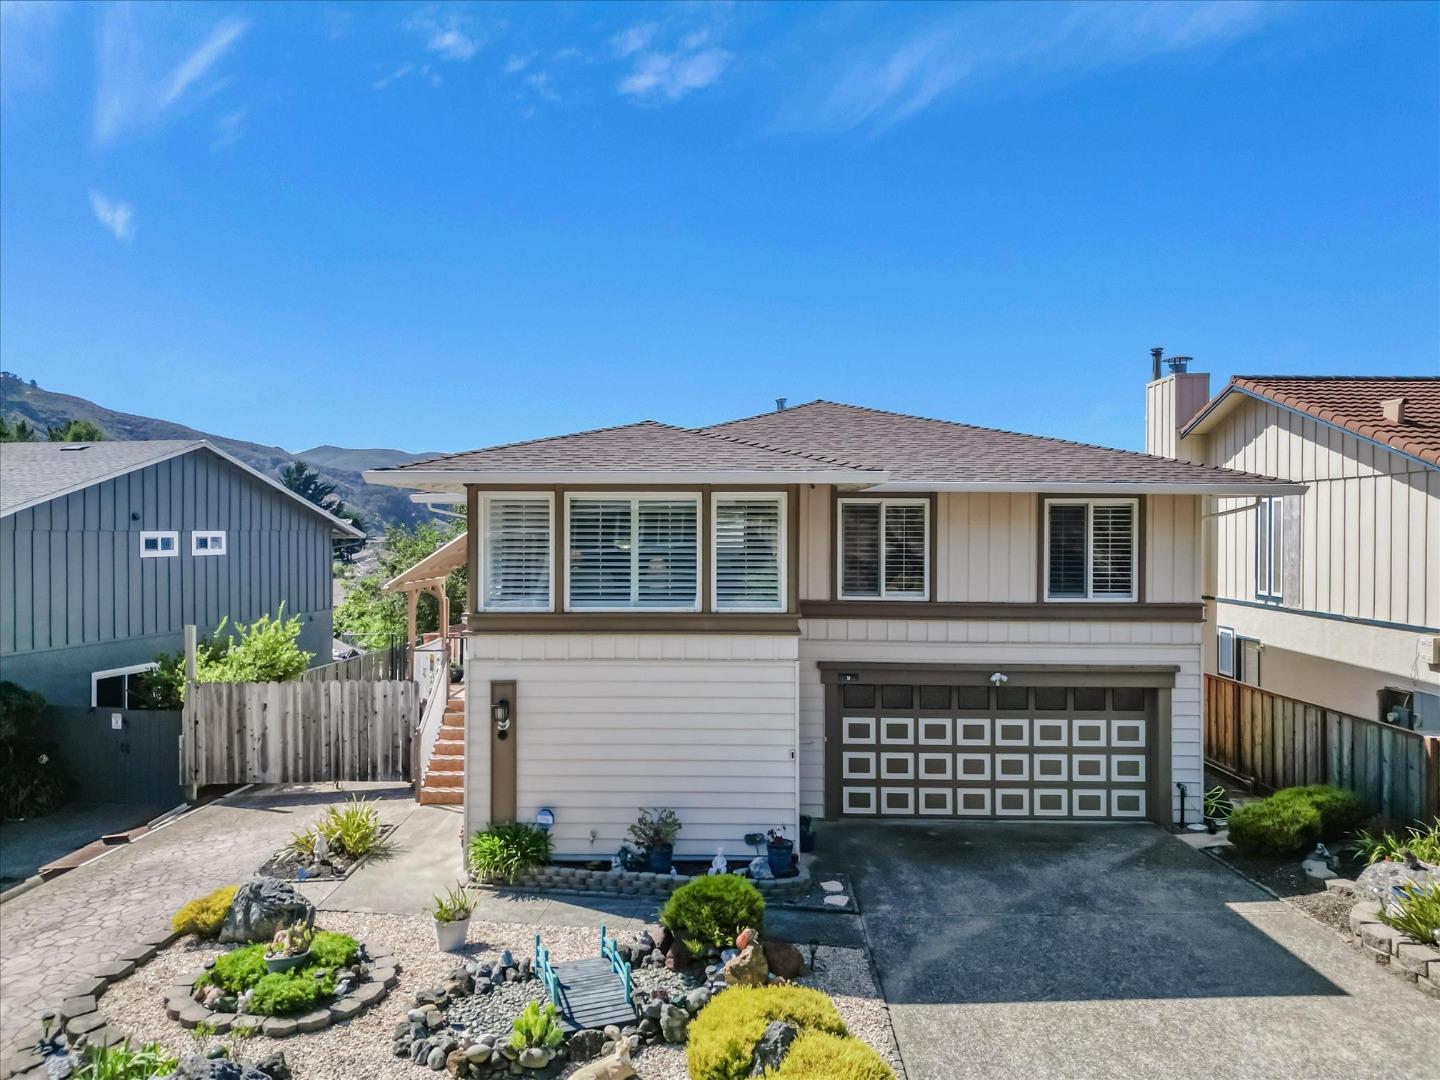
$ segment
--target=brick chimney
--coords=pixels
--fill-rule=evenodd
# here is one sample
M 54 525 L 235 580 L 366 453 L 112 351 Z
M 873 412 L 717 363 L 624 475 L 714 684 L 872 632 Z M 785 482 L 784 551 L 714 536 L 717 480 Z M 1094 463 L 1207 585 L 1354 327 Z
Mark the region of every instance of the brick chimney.
M 1201 461 L 1201 451 L 1197 448 L 1186 448 L 1181 445 L 1179 435 L 1180 429 L 1201 410 L 1209 400 L 1209 373 L 1192 373 L 1187 370 L 1192 358 L 1185 356 L 1174 356 L 1165 361 L 1162 348 L 1151 348 L 1152 379 L 1146 386 L 1145 411 L 1145 452 L 1164 457 Z M 1169 374 L 1162 374 L 1162 360 L 1169 368 Z

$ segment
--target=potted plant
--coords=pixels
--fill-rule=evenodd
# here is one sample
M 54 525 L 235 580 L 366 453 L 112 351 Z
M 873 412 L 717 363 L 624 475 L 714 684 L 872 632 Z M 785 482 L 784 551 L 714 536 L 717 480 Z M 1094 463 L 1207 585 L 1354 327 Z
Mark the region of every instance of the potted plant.
M 462 682 L 464 673 L 463 666 L 459 661 L 451 661 L 449 664 L 449 679 L 452 684 L 458 684 Z
M 636 846 L 647 853 L 647 870 L 656 873 L 669 873 L 673 857 L 674 842 L 681 829 L 681 823 L 673 810 L 668 808 L 642 808 L 636 822 L 629 827 L 628 834 Z
M 785 831 L 783 826 L 767 831 L 767 856 L 772 874 L 777 878 L 791 876 L 794 846 L 793 842 L 784 835 Z
M 312 927 L 304 924 L 297 924 L 278 930 L 265 952 L 264 961 L 268 972 L 283 972 L 299 966 L 308 960 L 314 935 Z
M 445 952 L 458 952 L 464 949 L 468 936 L 469 926 L 475 903 L 460 886 L 433 898 L 431 909 L 438 948 Z

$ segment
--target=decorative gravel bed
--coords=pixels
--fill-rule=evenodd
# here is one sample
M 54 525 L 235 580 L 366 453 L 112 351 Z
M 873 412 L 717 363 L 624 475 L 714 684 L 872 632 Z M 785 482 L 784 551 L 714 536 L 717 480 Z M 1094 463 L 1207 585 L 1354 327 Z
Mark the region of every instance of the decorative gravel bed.
M 424 1080 L 429 1071 L 391 1054 L 392 1031 L 414 1005 L 414 992 L 439 984 L 456 965 L 457 957 L 437 950 L 429 920 L 419 916 L 322 912 L 317 919 L 318 926 L 389 946 L 402 966 L 399 987 L 384 1001 L 355 1020 L 313 1033 L 278 1041 L 264 1040 L 269 1048 L 283 1052 L 297 1080 Z M 224 950 L 218 945 L 185 939 L 162 951 L 135 974 L 111 986 L 98 1003 L 110 1026 L 144 1041 L 154 1039 L 179 1052 L 195 1049 L 196 1039 L 165 1014 L 164 990 Z M 876 1048 L 898 1071 L 899 1059 L 884 1003 L 879 999 L 865 954 L 861 950 L 821 947 L 816 956 L 817 972 L 796 981 L 829 992 L 852 1033 Z M 596 956 L 599 948 L 599 929 L 486 923 L 473 921 L 464 958 L 495 963 L 507 947 L 518 957 L 531 955 L 537 931 L 557 962 Z M 447 1019 L 469 1022 L 475 1032 L 489 1025 L 494 1034 L 508 1033 L 508 1021 L 527 1002 L 544 994 L 537 980 L 498 986 L 492 994 L 473 996 L 451 1006 Z M 636 1057 L 636 1067 L 645 1080 L 685 1080 L 684 1048 L 662 1044 L 646 1047 Z M 641 991 L 690 989 L 697 981 L 659 968 L 636 968 L 635 985 Z M 253 1056 L 253 1044 L 240 1052 Z

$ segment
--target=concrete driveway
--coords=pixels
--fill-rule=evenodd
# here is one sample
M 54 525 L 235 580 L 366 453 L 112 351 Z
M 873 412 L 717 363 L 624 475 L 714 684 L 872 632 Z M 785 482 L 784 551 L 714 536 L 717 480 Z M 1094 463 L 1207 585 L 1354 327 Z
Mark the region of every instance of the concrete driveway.
M 957 1080 L 964 1077 L 1207 1077 L 1436 1077 L 1440 1006 L 1292 907 L 1269 897 L 1168 834 L 1152 826 L 982 823 L 876 825 L 847 823 L 823 828 L 823 862 L 851 873 L 909 1080 Z

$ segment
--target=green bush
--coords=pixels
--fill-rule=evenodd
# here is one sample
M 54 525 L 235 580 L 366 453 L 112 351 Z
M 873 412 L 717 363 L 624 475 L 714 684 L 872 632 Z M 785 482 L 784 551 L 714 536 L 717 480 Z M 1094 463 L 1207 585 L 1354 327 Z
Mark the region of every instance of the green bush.
M 565 1041 L 565 1033 L 558 1017 L 558 1012 L 554 1004 L 547 1001 L 543 1008 L 533 999 L 512 1022 L 512 1033 L 508 1043 L 510 1048 L 518 1051 L 533 1048 L 554 1049 Z
M 229 885 L 189 901 L 180 908 L 172 918 L 172 927 L 181 934 L 194 934 L 203 938 L 209 938 L 217 935 L 237 891 L 237 886 Z
M 659 917 L 661 924 L 692 946 L 722 949 L 732 946 L 741 930 L 747 927 L 762 929 L 765 904 L 759 889 L 743 878 L 729 873 L 699 877 L 675 890 L 668 899 Z
M 847 1033 L 844 1023 L 828 996 L 817 990 L 796 986 L 734 987 L 713 998 L 690 1024 L 686 1049 L 687 1066 L 692 1080 L 741 1080 L 749 1075 L 754 1049 L 769 1023 L 780 1020 L 796 1025 L 802 1037 L 815 1032 L 843 1038 Z M 791 1049 L 792 1054 L 802 1041 L 798 1039 Z M 831 1076 L 829 1072 L 819 1072 L 816 1076 Z
M 482 879 L 501 879 L 512 882 L 521 873 L 547 864 L 551 857 L 551 838 L 548 831 L 527 823 L 493 825 L 471 836 L 468 846 L 468 859 L 471 870 Z
M 12 682 L 0 680 L 0 816 L 7 818 L 24 818 L 40 816 L 51 812 L 63 803 L 72 787 L 70 780 L 59 764 L 51 734 L 48 703 L 40 694 L 27 690 Z
M 306 1010 L 334 993 L 334 970 L 350 964 L 358 953 L 358 941 L 347 935 L 323 931 L 314 935 L 308 962 L 284 972 L 269 973 L 265 965 L 266 942 L 236 948 L 218 957 L 213 968 L 205 972 L 197 982 L 197 986 L 217 985 L 228 994 L 235 995 L 254 989 L 249 1011 L 257 1015 L 281 1015 Z
M 235 622 L 233 637 L 227 646 L 220 646 L 197 656 L 197 681 L 201 683 L 224 682 L 265 682 L 294 680 L 303 674 L 314 654 L 300 650 L 296 642 L 302 629 L 300 616 L 284 619 L 282 602 L 274 619 L 266 613 L 248 625 Z M 216 628 L 214 641 L 223 641 L 228 615 Z
M 1318 842 L 1321 832 L 1321 816 L 1319 810 L 1309 801 L 1298 799 L 1279 800 L 1273 798 L 1240 806 L 1233 810 L 1228 820 L 1230 842 L 1243 853 L 1279 856 L 1294 855 L 1314 846 Z
M 1320 839 L 1326 842 L 1335 842 L 1343 840 L 1363 827 L 1374 815 L 1354 792 L 1332 785 L 1311 785 L 1283 789 L 1271 797 L 1271 801 L 1290 802 L 1308 802 L 1320 813 Z
M 316 834 L 323 836 L 331 851 L 358 859 L 379 847 L 383 824 L 375 803 L 352 796 L 351 800 L 342 806 L 330 806 L 314 826 L 302 833 L 296 834 L 291 842 L 291 849 L 298 854 L 307 854 L 313 851 Z
M 1359 833 L 1350 849 L 1358 859 L 1368 864 L 1388 859 L 1400 859 L 1402 851 L 1408 850 L 1412 855 L 1423 862 L 1433 865 L 1440 864 L 1440 818 L 1426 825 L 1407 828 L 1401 835 L 1387 830 L 1378 834 L 1370 833 Z
M 800 1035 L 791 1046 L 779 1069 L 771 1075 L 786 1080 L 894 1080 L 894 1072 L 886 1061 L 867 1044 L 853 1037 L 842 1037 L 821 1031 L 809 1031 Z

